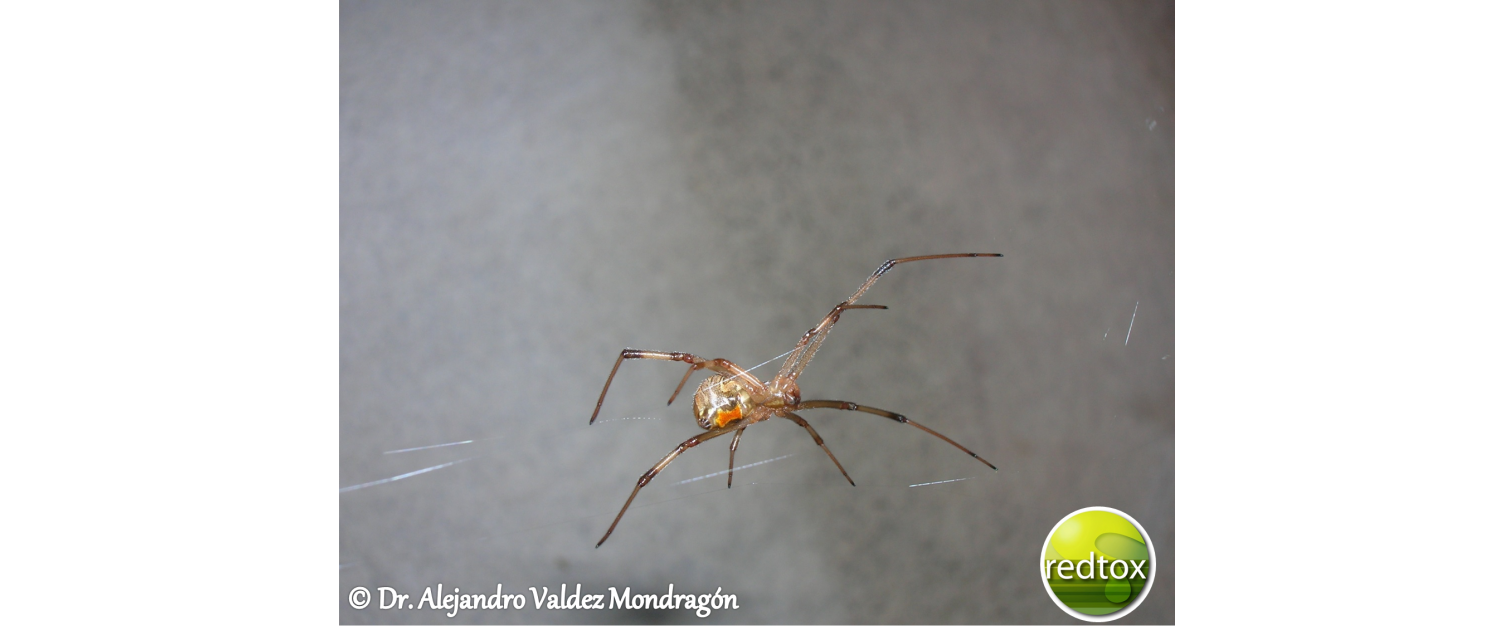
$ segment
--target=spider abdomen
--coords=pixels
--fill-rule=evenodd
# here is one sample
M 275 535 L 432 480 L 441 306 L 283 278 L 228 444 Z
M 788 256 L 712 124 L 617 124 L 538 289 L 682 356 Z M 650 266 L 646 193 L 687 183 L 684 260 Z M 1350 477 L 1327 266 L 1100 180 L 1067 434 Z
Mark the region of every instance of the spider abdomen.
M 704 379 L 694 394 L 694 413 L 700 427 L 707 430 L 726 428 L 746 418 L 754 407 L 750 389 L 737 381 L 717 374 Z

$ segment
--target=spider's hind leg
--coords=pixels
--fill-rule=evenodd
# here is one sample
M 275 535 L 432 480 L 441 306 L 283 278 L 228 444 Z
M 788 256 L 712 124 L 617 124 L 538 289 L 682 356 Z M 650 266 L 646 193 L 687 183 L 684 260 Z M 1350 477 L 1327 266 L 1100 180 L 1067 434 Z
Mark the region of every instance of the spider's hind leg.
M 640 490 L 677 457 L 688 449 L 696 446 L 707 440 L 727 434 L 730 430 L 724 429 L 709 432 L 692 437 L 685 441 L 640 477 L 635 488 L 604 535 L 596 545 L 596 548 L 603 544 L 610 536 L 614 530 Z
M 596 420 L 613 379 L 623 361 L 627 359 L 644 359 L 666 361 L 675 361 L 687 363 L 691 366 L 668 401 L 669 406 L 675 399 L 690 375 L 695 371 L 705 368 L 730 377 L 745 379 L 747 384 L 762 392 L 765 388 L 758 379 L 730 361 L 722 359 L 707 359 L 687 353 L 638 350 L 634 349 L 623 349 L 606 381 L 589 422 L 591 425 Z
M 813 439 L 827 454 L 851 485 L 855 486 L 854 481 L 850 477 L 831 451 L 824 443 L 820 436 L 807 421 L 793 413 L 788 412 L 781 416 L 796 423 L 806 429 Z
M 731 443 L 729 460 L 728 481 L 728 488 L 732 488 L 732 483 L 734 468 L 734 460 L 736 451 L 741 437 L 746 427 L 742 427 L 737 430 Z

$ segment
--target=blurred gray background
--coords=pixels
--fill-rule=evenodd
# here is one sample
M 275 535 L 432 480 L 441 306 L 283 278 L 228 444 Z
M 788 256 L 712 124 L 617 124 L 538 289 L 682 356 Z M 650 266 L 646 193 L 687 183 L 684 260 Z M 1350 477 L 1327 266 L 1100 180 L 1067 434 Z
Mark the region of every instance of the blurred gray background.
M 342 623 L 1075 624 L 1048 599 L 1037 572 L 1044 537 L 1060 518 L 1081 507 L 1107 505 L 1134 515 L 1154 540 L 1160 572 L 1146 601 L 1118 624 L 1174 622 L 1174 22 L 1171 3 L 1036 2 L 460 2 L 346 2 L 341 14 L 340 488 L 350 488 L 455 461 L 452 466 L 340 493 L 339 608 Z M 596 425 L 586 421 L 621 348 L 680 350 L 752 366 L 777 357 L 889 257 L 994 250 L 1007 257 L 924 262 L 896 267 L 862 301 L 891 309 L 847 313 L 800 382 L 806 399 L 842 399 L 901 412 L 949 436 L 1001 466 L 997 473 L 921 431 L 862 413 L 805 412 L 859 485 L 851 488 L 802 430 L 782 419 L 748 429 L 736 460 L 735 487 L 724 489 L 727 465 L 727 437 L 689 451 L 644 489 L 609 541 L 593 547 L 643 471 L 696 432 L 689 394 L 665 408 L 683 364 L 625 362 Z M 584 592 L 733 592 L 741 608 L 701 619 L 686 611 L 404 611 L 354 610 L 345 601 L 350 588 L 390 586 L 414 596 L 438 584 L 470 593 L 582 584 Z

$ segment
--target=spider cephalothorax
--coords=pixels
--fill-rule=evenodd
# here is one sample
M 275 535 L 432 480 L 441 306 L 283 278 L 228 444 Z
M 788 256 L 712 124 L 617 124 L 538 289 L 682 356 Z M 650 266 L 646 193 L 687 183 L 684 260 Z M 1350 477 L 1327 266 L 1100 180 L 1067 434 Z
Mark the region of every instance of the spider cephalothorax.
M 852 486 L 853 481 L 811 425 L 794 412 L 819 408 L 869 413 L 912 426 L 940 438 L 994 469 L 994 465 L 950 439 L 900 414 L 844 401 L 830 400 L 803 401 L 796 380 L 826 338 L 829 328 L 838 321 L 844 311 L 859 309 L 886 309 L 884 305 L 860 305 L 854 304 L 880 277 L 896 265 L 910 261 L 967 257 L 1000 257 L 998 253 L 969 253 L 920 256 L 887 261 L 851 296 L 828 313 L 819 324 L 806 333 L 791 352 L 774 378 L 764 382 L 728 360 L 703 358 L 687 353 L 627 349 L 622 351 L 607 379 L 590 420 L 591 425 L 597 417 L 612 380 L 620 365 L 625 359 L 646 359 L 682 362 L 691 366 L 668 401 L 669 406 L 695 371 L 707 369 L 715 373 L 700 384 L 694 394 L 694 412 L 699 426 L 708 432 L 688 439 L 639 478 L 635 488 L 597 546 L 609 537 L 640 489 L 683 452 L 710 439 L 734 433 L 730 451 L 728 486 L 732 487 L 735 454 L 741 435 L 748 426 L 776 417 L 783 418 L 801 426 L 827 454 Z

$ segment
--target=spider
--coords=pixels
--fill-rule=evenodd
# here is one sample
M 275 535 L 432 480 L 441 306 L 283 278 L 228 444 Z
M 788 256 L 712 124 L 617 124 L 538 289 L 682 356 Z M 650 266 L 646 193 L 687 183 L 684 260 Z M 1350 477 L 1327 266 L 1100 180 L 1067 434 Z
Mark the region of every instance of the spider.
M 617 516 L 595 547 L 601 546 L 610 536 L 641 489 L 683 452 L 711 439 L 734 433 L 730 448 L 728 486 L 732 488 L 734 457 L 742 434 L 748 426 L 776 417 L 787 419 L 801 426 L 825 452 L 853 487 L 854 482 L 812 426 L 795 412 L 807 409 L 834 409 L 870 413 L 912 426 L 943 440 L 997 471 L 997 467 L 951 439 L 900 414 L 847 401 L 827 400 L 803 401 L 796 381 L 844 311 L 856 309 L 888 309 L 883 305 L 864 305 L 854 304 L 879 278 L 898 264 L 923 260 L 970 257 L 1002 257 L 997 253 L 962 253 L 910 257 L 890 260 L 881 265 L 852 296 L 837 305 L 814 327 L 805 334 L 790 353 L 775 377 L 766 383 L 726 359 L 707 359 L 688 353 L 626 349 L 622 351 L 606 381 L 589 423 L 596 420 L 610 385 L 621 364 L 626 358 L 684 362 L 690 366 L 668 402 L 670 406 L 695 370 L 708 369 L 716 374 L 704 379 L 694 394 L 693 409 L 698 424 L 706 433 L 689 438 L 642 475 Z

